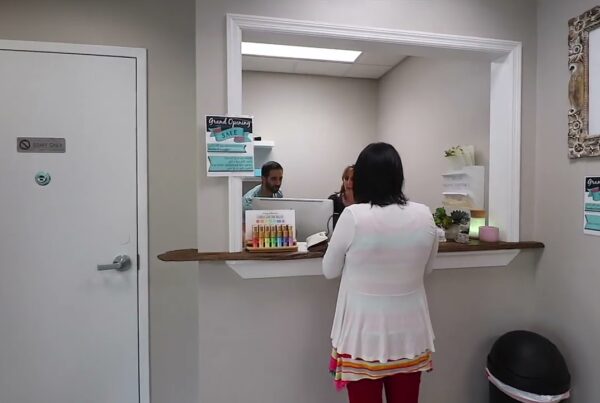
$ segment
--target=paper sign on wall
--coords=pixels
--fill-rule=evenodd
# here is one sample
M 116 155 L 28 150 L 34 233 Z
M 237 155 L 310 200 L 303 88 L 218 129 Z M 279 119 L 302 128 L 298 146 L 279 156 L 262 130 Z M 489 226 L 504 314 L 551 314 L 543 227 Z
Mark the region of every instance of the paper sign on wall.
M 252 117 L 216 116 L 206 116 L 206 152 L 207 176 L 254 176 L 254 158 L 253 133 Z
M 584 194 L 584 233 L 586 234 L 600 236 L 600 176 L 585 177 Z

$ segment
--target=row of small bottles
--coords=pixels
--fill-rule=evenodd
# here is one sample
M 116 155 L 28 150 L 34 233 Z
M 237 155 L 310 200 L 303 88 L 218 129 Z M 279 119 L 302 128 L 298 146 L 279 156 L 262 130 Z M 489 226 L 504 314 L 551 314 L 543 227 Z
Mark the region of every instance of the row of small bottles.
M 284 224 L 276 225 L 259 225 L 252 225 L 252 247 L 257 248 L 268 248 L 287 247 L 295 245 L 294 237 L 293 226 Z

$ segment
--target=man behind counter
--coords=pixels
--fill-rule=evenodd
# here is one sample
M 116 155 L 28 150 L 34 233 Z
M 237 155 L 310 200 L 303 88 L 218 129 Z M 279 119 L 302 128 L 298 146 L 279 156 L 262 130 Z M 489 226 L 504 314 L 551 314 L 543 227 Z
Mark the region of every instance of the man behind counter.
M 283 194 L 280 189 L 283 177 L 283 168 L 278 162 L 270 161 L 264 164 L 261 169 L 261 183 L 247 192 L 243 197 L 243 206 L 244 210 L 250 209 L 252 205 L 252 201 L 254 197 L 264 197 L 283 198 Z

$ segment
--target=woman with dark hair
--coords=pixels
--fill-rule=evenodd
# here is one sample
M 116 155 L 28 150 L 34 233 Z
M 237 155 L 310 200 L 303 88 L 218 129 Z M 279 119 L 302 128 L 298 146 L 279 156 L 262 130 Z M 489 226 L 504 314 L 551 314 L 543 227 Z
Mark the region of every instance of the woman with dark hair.
M 346 207 L 355 203 L 353 188 L 354 169 L 354 165 L 349 165 L 344 170 L 342 176 L 342 184 L 339 192 L 331 195 L 327 198 L 333 200 L 333 227 L 335 228 L 338 219 L 345 207 Z
M 333 346 L 330 367 L 338 389 L 347 386 L 350 403 L 380 403 L 385 389 L 387 403 L 417 403 L 418 399 L 421 372 L 431 370 L 434 336 L 430 320 L 424 285 L 424 274 L 430 271 L 437 251 L 436 227 L 428 206 L 408 201 L 402 190 L 404 177 L 401 159 L 394 147 L 385 143 L 372 143 L 361 152 L 354 167 L 354 195 L 357 203 L 345 208 L 339 219 L 323 260 L 323 273 L 328 279 L 342 275 L 331 336 Z

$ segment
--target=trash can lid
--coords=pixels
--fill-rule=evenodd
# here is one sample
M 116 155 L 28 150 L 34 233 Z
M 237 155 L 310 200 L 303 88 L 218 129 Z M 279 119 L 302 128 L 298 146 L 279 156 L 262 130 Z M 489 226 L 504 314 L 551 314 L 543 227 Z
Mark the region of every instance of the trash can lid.
M 488 368 L 492 375 L 504 383 L 521 390 L 528 392 L 545 395 L 557 395 L 567 392 L 570 388 L 570 374 L 562 354 L 552 342 L 540 335 L 529 331 L 520 330 L 509 332 L 503 335 L 494 343 L 487 359 Z

